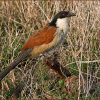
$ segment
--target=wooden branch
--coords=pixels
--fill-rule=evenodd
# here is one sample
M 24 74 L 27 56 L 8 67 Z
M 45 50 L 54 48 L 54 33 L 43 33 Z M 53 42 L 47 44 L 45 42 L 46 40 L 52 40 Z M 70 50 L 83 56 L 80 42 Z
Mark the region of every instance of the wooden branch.
M 49 59 L 47 59 L 45 60 L 45 64 L 51 69 L 52 69 L 56 72 L 63 78 L 70 77 L 71 76 L 71 72 L 70 74 L 69 70 L 66 69 L 57 61 L 56 56 L 53 60 Z M 13 92 L 12 96 L 10 97 L 19 98 L 21 93 L 21 92 L 25 86 L 25 82 L 23 82 L 21 81 L 16 87 L 14 91 Z M 9 98 L 9 100 L 10 100 L 10 99 Z

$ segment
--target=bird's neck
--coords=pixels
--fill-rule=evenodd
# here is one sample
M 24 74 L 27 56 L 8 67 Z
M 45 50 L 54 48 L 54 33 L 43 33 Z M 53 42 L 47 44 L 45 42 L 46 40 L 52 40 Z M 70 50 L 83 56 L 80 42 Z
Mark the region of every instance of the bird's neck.
M 61 43 L 63 43 L 65 39 L 67 32 L 68 27 L 68 23 L 66 18 L 62 18 L 64 19 L 57 19 L 56 25 L 57 29 L 57 33 L 56 36 L 58 37 L 58 41 Z
M 64 32 L 65 35 L 68 29 L 68 23 L 67 18 L 63 18 L 61 19 L 57 19 L 56 26 L 59 30 Z

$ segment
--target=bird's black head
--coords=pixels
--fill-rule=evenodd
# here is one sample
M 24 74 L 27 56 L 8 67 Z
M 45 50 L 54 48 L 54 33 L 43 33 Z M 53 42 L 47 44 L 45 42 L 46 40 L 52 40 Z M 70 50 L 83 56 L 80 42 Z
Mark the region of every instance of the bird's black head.
M 69 11 L 59 11 L 61 12 L 57 13 L 49 24 L 51 26 L 56 26 L 56 23 L 57 19 L 62 19 L 68 17 L 75 16 L 75 13 L 73 13 Z

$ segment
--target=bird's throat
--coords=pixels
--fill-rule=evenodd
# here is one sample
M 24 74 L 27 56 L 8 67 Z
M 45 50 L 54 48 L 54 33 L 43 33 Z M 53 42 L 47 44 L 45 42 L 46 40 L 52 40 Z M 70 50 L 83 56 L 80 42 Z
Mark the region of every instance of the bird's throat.
M 56 25 L 59 31 L 63 31 L 63 34 L 67 34 L 66 33 L 68 29 L 68 23 L 67 18 L 65 18 L 59 19 L 61 18 L 57 19 Z

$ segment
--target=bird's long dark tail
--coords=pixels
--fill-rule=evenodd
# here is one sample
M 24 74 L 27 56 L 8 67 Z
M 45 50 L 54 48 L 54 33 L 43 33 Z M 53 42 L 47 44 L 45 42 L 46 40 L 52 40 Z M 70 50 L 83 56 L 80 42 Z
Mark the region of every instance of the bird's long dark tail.
M 11 66 L 9 66 L 2 71 L 0 73 L 0 81 L 12 70 L 22 61 L 26 59 L 31 53 L 32 49 L 28 49 L 24 51 L 9 65 Z

